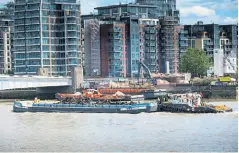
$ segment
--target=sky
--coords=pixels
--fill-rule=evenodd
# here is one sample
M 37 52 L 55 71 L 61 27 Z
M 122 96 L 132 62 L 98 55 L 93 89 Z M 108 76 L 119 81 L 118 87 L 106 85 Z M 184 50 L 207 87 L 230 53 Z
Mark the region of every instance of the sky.
M 176 0 L 177 2 L 177 7 L 180 11 L 180 20 L 181 24 L 193 24 L 197 22 L 198 21 L 202 21 L 206 24 L 214 23 L 221 24 L 234 24 L 238 22 L 238 1 L 236 0 Z M 81 0 L 82 15 L 83 14 L 88 14 L 92 12 L 97 12 L 93 10 L 95 7 L 102 6 L 119 4 L 119 2 L 124 3 L 134 2 L 134 0 Z M 0 4 L 3 4 L 10 0 L 0 0 Z

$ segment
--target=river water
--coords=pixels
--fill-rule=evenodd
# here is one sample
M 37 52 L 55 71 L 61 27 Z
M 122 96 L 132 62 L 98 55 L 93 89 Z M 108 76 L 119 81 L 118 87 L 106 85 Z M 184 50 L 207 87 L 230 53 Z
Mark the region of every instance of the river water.
M 12 113 L 12 103 L 0 103 L 0 119 L 1 123 L 0 130 L 0 152 L 6 151 L 17 152 L 31 152 L 35 151 L 42 152 L 87 152 L 121 152 L 125 151 L 134 152 L 168 152 L 172 151 L 185 152 L 238 152 L 238 110 L 236 102 L 223 102 L 227 105 L 233 108 L 235 112 L 222 114 L 178 114 L 161 112 L 148 114 L 147 113 L 137 114 L 88 114 L 66 113 Z

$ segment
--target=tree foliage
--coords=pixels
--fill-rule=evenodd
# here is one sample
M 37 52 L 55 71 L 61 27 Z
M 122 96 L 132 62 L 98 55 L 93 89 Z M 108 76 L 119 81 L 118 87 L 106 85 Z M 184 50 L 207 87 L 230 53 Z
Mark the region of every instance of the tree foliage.
M 210 57 L 208 57 L 204 51 L 197 49 L 191 49 L 193 48 L 187 50 L 187 51 L 182 58 L 181 58 L 179 67 L 179 71 L 183 73 L 191 73 L 198 76 L 202 76 L 205 75 L 210 66 L 211 66 Z

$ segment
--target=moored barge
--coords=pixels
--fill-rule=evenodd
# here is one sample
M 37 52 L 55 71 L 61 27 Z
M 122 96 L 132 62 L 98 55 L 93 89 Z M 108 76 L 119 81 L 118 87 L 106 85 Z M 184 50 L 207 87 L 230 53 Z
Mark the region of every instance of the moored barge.
M 110 104 L 99 104 L 92 102 L 85 104 L 70 104 L 52 103 L 48 104 L 40 103 L 35 104 L 34 102 L 14 102 L 13 109 L 14 112 L 65 112 L 86 113 L 124 113 L 135 114 L 144 112 L 148 113 L 153 112 L 157 112 L 158 108 L 158 104 L 154 102 L 155 103 L 151 103 L 131 104 L 114 104 L 116 105 Z

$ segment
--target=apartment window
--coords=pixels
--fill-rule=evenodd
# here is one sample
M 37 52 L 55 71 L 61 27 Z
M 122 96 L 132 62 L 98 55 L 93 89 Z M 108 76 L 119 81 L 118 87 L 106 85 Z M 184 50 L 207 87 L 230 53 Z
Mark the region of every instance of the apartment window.
M 24 20 L 22 19 L 16 19 L 15 22 L 16 26 L 18 24 L 24 24 Z
M 68 27 L 67 25 L 67 30 L 77 30 L 77 29 L 76 25 L 69 25 Z
M 47 45 L 43 45 L 43 51 L 49 51 L 49 46 Z
M 28 5 L 27 6 L 27 10 L 39 9 L 39 4 L 30 4 Z
M 40 39 L 28 39 L 27 42 L 27 44 L 40 44 Z
M 118 10 L 118 8 L 113 8 L 112 11 L 112 13 L 119 13 Z
M 42 9 L 50 9 L 50 6 L 52 5 L 47 4 L 43 4 L 42 7 Z
M 25 13 L 23 12 L 16 12 L 15 15 L 17 17 L 24 17 Z
M 146 11 L 147 13 L 146 8 L 142 7 L 143 8 L 139 8 L 139 13 L 146 13 Z
M 15 45 L 25 45 L 25 40 L 17 40 L 19 41 L 15 41 Z
M 20 5 L 16 5 L 15 8 L 17 10 L 25 10 L 25 6 Z
M 37 65 L 33 64 L 35 65 L 28 68 L 29 73 L 30 72 L 37 72 L 37 69 L 38 67 L 35 66 L 37 66 L 39 65 L 35 64 Z
M 49 37 L 49 33 L 47 32 L 43 32 L 43 37 Z
M 127 11 L 127 7 L 122 7 L 121 10 L 122 13 L 126 13 Z
M 65 64 L 65 60 L 58 60 L 55 62 L 59 65 L 64 65 Z
M 43 39 L 43 44 L 49 44 L 49 39 Z
M 195 40 L 192 40 L 192 48 L 195 48 Z
M 17 67 L 16 70 L 16 72 L 25 72 L 25 68 L 21 67 Z
M 40 30 L 40 29 L 39 25 L 28 25 L 27 27 L 26 25 L 26 30 Z
M 41 57 L 40 52 L 32 52 L 34 53 L 29 53 L 28 57 L 31 58 L 40 58 Z
M 44 59 L 43 61 L 43 65 L 50 65 L 50 60 L 48 59 Z
M 52 0 L 43 0 L 43 2 L 48 3 L 52 2 L 50 1 Z
M 23 53 L 17 53 L 16 55 L 16 59 L 24 59 L 25 58 L 25 54 Z
M 48 18 L 44 17 L 42 17 L 42 23 L 48 23 Z
M 42 16 L 48 16 L 49 15 L 49 11 L 43 10 L 42 12 Z
M 25 61 L 23 60 L 16 60 L 16 65 L 24 65 L 25 63 Z
M 26 35 L 28 38 L 35 37 L 40 37 L 40 33 L 38 32 L 30 32 L 26 33 Z
M 105 15 L 103 14 L 107 15 L 105 14 L 110 14 L 110 9 L 102 9 L 104 10 L 99 10 L 99 14 Z
M 17 31 L 24 31 L 24 26 L 19 26 L 14 29 Z
M 41 0 L 28 0 L 28 3 L 40 3 Z
M 50 56 L 49 52 L 43 52 L 43 58 L 49 58 Z
M 49 44 L 49 39 L 43 39 L 43 44 Z
M 129 7 L 129 12 L 132 13 L 137 13 L 136 7 Z

